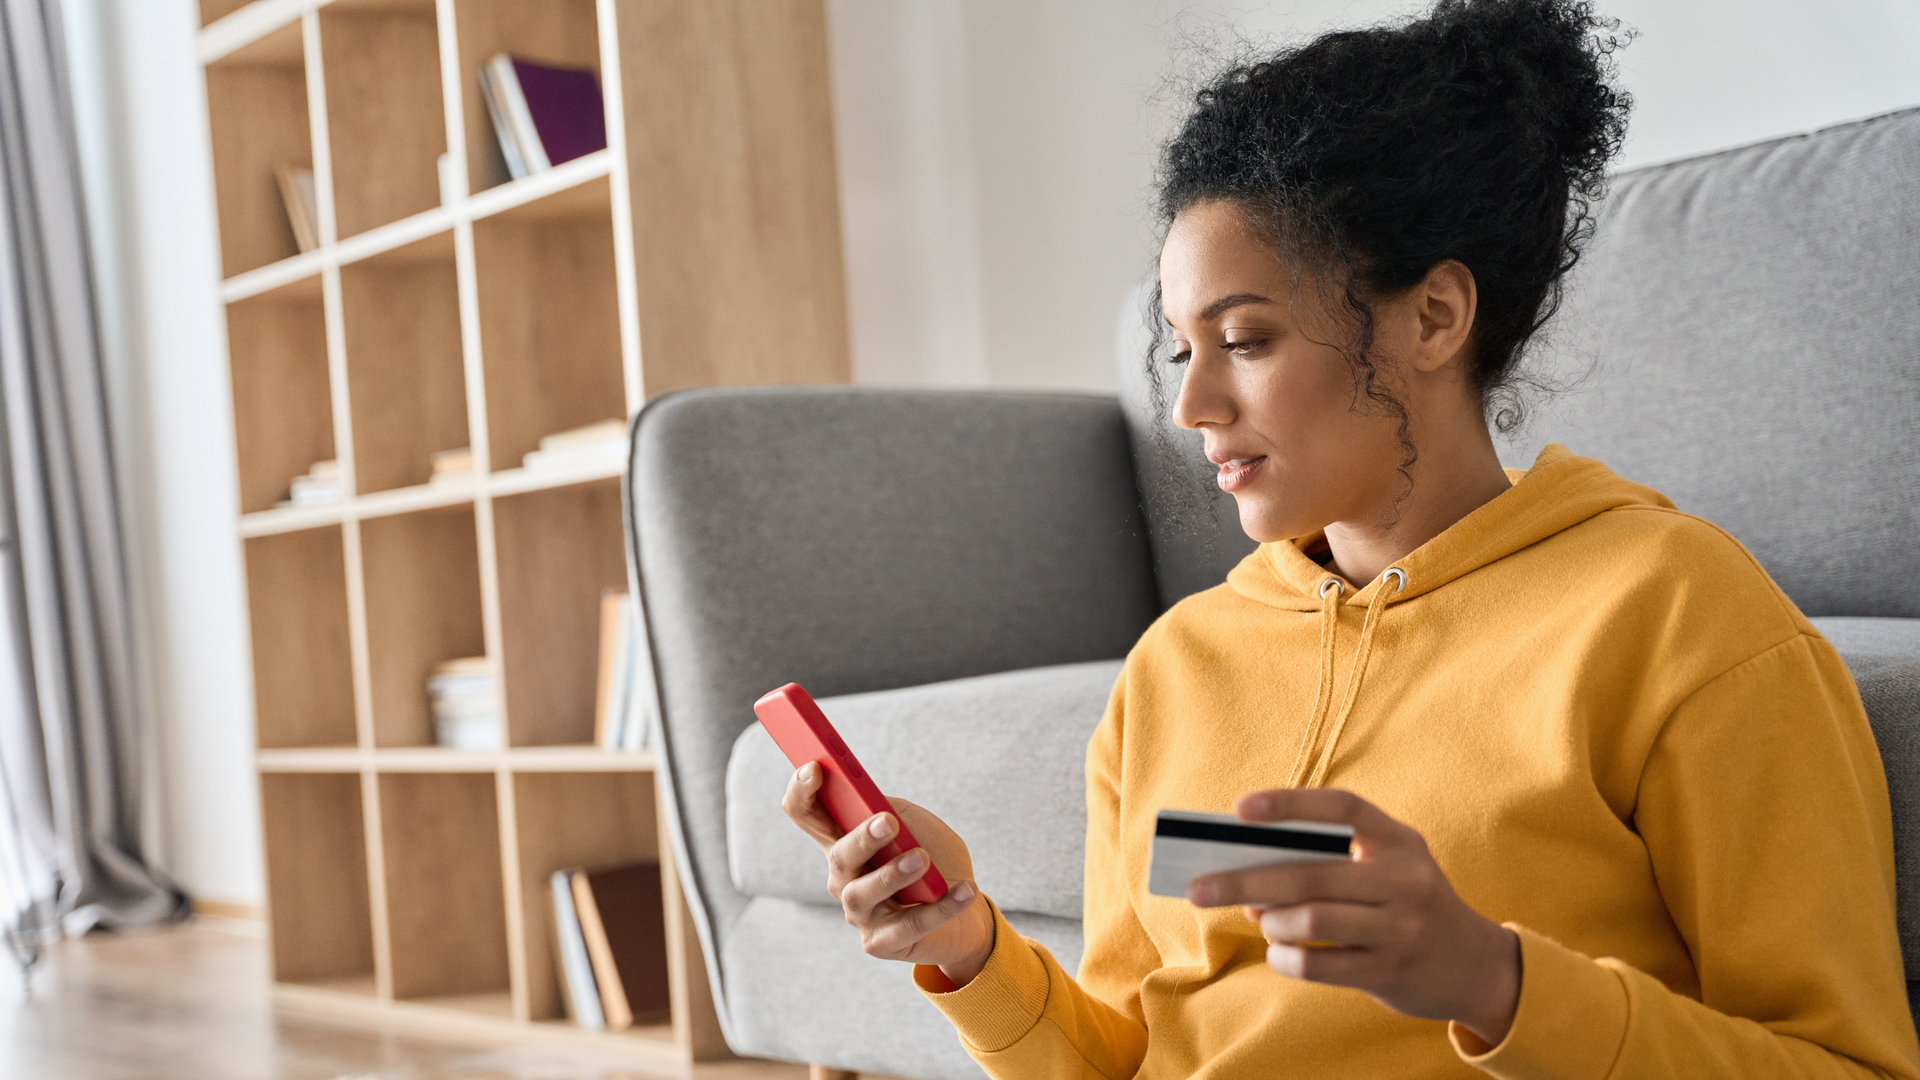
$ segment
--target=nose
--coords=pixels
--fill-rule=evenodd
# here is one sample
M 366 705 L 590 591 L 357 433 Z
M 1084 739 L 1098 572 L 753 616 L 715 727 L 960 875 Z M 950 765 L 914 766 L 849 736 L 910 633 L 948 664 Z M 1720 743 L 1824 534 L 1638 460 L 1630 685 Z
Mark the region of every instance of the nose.
M 1228 425 L 1236 418 L 1233 403 L 1218 359 L 1207 354 L 1213 351 L 1195 348 L 1186 364 L 1181 367 L 1181 384 L 1171 419 L 1182 429 L 1199 429 L 1207 425 Z

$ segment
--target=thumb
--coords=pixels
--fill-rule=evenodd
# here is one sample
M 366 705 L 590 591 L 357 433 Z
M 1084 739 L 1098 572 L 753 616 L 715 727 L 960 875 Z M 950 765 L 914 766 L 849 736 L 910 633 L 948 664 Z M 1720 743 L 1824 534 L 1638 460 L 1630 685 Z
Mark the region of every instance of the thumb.
M 920 905 L 908 909 L 903 913 L 916 937 L 922 937 L 944 924 L 970 907 L 978 898 L 978 890 L 971 881 L 962 881 L 951 886 L 945 895 L 933 903 Z

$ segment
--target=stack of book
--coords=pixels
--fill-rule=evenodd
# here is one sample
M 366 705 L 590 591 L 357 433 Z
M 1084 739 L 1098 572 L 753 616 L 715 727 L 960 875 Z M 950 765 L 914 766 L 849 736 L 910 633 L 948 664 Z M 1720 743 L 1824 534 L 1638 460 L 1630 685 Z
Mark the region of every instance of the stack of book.
M 603 749 L 636 751 L 645 748 L 650 714 L 641 665 L 651 659 L 642 655 L 643 638 L 638 632 L 636 614 L 627 590 L 610 588 L 602 593 L 599 673 L 596 700 L 595 743 Z
M 594 870 L 571 869 L 553 872 L 550 879 L 561 990 L 567 1012 L 581 1027 L 618 1031 L 639 1023 L 666 1019 L 669 1011 L 665 927 L 659 863 L 647 861 Z
M 285 212 L 299 252 L 308 253 L 320 247 L 319 237 L 317 203 L 314 173 L 310 167 L 281 162 L 275 169 L 276 179 Z
M 463 447 L 435 452 L 431 456 L 432 471 L 429 483 L 438 483 L 469 478 L 474 470 L 473 454 L 470 448 Z
M 449 660 L 436 665 L 426 685 L 435 725 L 436 742 L 442 747 L 466 750 L 496 750 L 504 747 L 504 732 L 495 677 L 487 657 L 481 656 Z
M 325 460 L 314 463 L 307 474 L 296 478 L 292 482 L 288 498 L 279 505 L 285 507 L 301 507 L 330 504 L 339 500 L 346 494 L 343 474 L 337 460 Z
M 482 65 L 478 79 L 510 177 L 517 180 L 607 147 L 604 107 L 594 71 L 551 66 L 500 53 Z
M 522 460 L 527 469 L 545 469 L 605 460 L 623 458 L 628 449 L 628 432 L 626 422 L 619 419 L 610 419 L 542 437 L 537 450 L 527 453 Z

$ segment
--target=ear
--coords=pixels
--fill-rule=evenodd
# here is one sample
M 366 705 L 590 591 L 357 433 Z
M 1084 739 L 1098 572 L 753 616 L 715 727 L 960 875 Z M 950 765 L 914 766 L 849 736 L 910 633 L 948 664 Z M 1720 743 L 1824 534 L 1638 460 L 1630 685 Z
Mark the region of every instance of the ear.
M 1433 372 L 1467 358 L 1477 309 L 1477 287 L 1472 272 L 1458 260 L 1446 260 L 1434 266 L 1411 292 L 1412 309 L 1418 323 L 1418 335 L 1412 359 L 1415 370 Z

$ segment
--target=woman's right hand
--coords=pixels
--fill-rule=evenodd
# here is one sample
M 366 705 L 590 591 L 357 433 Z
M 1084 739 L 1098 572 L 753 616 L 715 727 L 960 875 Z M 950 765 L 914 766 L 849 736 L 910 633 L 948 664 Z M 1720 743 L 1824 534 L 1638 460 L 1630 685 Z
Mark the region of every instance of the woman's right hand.
M 994 921 L 989 905 L 978 903 L 966 844 L 938 817 L 903 799 L 889 799 L 896 813 L 921 844 L 869 873 L 866 864 L 899 832 L 895 814 L 877 814 L 843 836 L 817 797 L 825 777 L 818 763 L 808 763 L 794 773 L 783 800 L 783 811 L 818 843 L 828 859 L 828 891 L 841 902 L 847 922 L 861 932 L 863 951 L 879 958 L 938 966 L 956 986 L 965 986 L 984 967 L 994 945 Z M 903 905 L 892 899 L 895 893 L 925 875 L 930 864 L 940 867 L 949 884 L 948 894 L 931 904 Z

